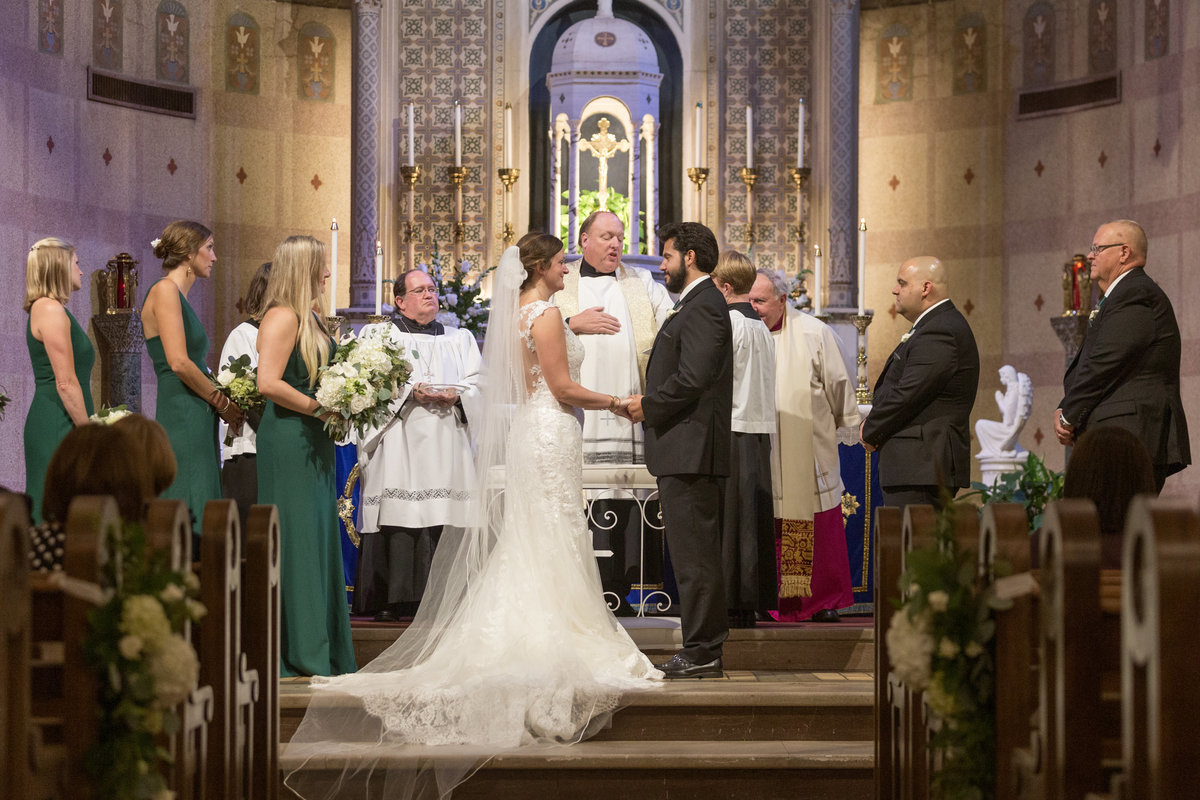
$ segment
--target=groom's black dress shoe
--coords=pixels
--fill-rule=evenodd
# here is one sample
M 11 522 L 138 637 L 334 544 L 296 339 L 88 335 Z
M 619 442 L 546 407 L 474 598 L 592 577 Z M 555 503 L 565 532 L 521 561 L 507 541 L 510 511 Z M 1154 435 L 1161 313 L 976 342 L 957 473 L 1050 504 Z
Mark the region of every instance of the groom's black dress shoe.
M 814 613 L 811 618 L 811 622 L 826 623 L 836 623 L 841 621 L 838 612 L 833 609 L 823 609 Z
M 718 678 L 723 677 L 722 659 L 719 657 L 710 662 L 703 664 L 697 664 L 677 653 L 668 661 L 656 667 L 664 672 L 664 677 L 668 679 L 699 678 Z

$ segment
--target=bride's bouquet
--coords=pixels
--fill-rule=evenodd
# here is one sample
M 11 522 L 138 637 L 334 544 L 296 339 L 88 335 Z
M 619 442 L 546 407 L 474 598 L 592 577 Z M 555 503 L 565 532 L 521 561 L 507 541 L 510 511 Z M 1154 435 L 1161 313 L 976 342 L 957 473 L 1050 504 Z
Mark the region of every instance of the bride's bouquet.
M 404 345 L 397 334 L 395 325 L 373 325 L 357 337 L 352 334 L 342 339 L 329 365 L 320 370 L 315 397 L 321 407 L 321 412 L 334 412 L 326 422 L 325 429 L 337 440 L 345 439 L 353 428 L 361 437 L 367 428 L 382 425 L 387 419 L 392 399 L 400 392 L 411 374 L 411 365 L 404 357 Z

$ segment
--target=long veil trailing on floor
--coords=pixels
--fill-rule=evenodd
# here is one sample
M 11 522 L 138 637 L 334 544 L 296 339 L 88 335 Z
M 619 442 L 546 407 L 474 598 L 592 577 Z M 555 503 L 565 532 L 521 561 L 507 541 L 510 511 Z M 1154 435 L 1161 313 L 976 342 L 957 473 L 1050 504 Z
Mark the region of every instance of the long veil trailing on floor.
M 434 558 L 426 592 L 413 623 L 392 646 L 356 674 L 314 679 L 311 704 L 285 755 L 292 767 L 285 784 L 306 798 L 360 797 L 441 798 L 492 756 L 521 748 L 581 741 L 606 726 L 624 693 L 652 687 L 658 675 L 603 604 L 600 581 L 583 516 L 578 422 L 541 386 L 530 393 L 525 359 L 518 294 L 526 274 L 515 246 L 506 251 L 497 270 L 483 358 L 484 420 L 469 420 L 477 439 L 477 484 L 471 526 L 463 531 L 446 530 Z

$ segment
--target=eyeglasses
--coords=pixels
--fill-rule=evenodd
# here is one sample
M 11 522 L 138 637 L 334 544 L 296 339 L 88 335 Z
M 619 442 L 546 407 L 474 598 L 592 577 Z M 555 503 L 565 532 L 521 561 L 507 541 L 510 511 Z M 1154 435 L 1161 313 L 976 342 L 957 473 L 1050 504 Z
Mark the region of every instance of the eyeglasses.
M 437 288 L 434 286 L 428 286 L 414 289 L 411 289 L 406 292 L 406 295 L 415 295 L 419 296 L 424 294 L 435 295 L 437 294 Z
M 1123 246 L 1127 243 L 1113 243 L 1100 245 L 1093 244 L 1091 245 L 1089 251 L 1092 256 L 1096 256 L 1101 252 L 1106 249 L 1117 246 Z

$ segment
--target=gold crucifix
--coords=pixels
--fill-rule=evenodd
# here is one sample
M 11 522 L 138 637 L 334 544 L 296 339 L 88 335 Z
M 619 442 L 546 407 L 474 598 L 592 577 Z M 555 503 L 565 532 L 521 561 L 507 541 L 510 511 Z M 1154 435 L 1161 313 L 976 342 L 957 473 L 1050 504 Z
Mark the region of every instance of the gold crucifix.
M 587 140 L 580 142 L 580 150 L 589 151 L 598 159 L 599 187 L 598 195 L 600 209 L 607 210 L 607 201 L 609 193 L 608 180 L 608 160 L 614 157 L 617 152 L 626 152 L 630 151 L 631 143 L 627 138 L 618 142 L 613 134 L 609 133 L 610 121 L 602 117 L 598 122 L 599 131 Z

